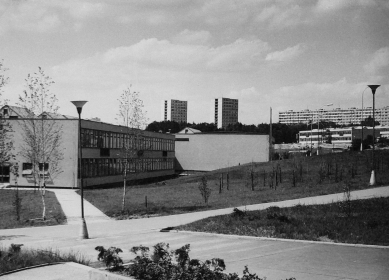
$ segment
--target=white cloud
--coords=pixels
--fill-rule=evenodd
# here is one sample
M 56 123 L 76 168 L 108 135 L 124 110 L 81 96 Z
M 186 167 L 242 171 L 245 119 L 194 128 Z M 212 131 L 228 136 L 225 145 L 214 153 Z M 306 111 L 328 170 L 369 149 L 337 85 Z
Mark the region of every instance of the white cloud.
M 316 5 L 315 10 L 316 12 L 321 13 L 331 13 L 339 11 L 346 9 L 350 7 L 362 7 L 376 5 L 376 1 L 374 0 L 351 0 L 353 1 L 347 0 L 319 0 Z
M 298 5 L 273 5 L 269 7 L 266 7 L 256 16 L 255 21 L 259 23 L 266 23 L 270 29 L 281 29 L 293 27 L 300 24 L 306 22 L 305 15 L 305 11 Z
M 0 32 L 15 30 L 30 32 L 51 32 L 57 29 L 64 24 L 69 17 L 78 21 L 85 21 L 87 18 L 99 16 L 104 13 L 105 4 L 91 1 L 79 1 L 75 0 L 69 1 L 53 1 L 37 0 L 35 1 L 8 1 L 8 4 L 0 3 L 0 11 L 2 15 L 0 18 Z
M 389 62 L 389 47 L 385 47 L 376 51 L 373 55 L 371 60 L 364 67 L 367 72 L 372 74 L 376 74 L 383 70 L 387 73 L 389 69 L 388 70 Z
M 40 5 L 40 2 L 24 1 L 10 1 L 10 4 L 7 5 L 3 3 L 1 10 L 3 10 L 2 16 L 0 19 L 0 32 L 5 32 L 5 31 L 13 29 L 25 31 L 41 32 L 45 32 L 54 30 L 61 22 L 58 16 L 49 12 L 49 7 L 45 5 Z
M 267 54 L 266 59 L 266 61 L 271 61 L 282 62 L 286 61 L 291 60 L 302 54 L 305 50 L 306 49 L 305 45 L 299 44 L 298 45 L 291 47 L 286 48 L 286 49 L 281 51 L 277 51 Z
M 172 38 L 172 42 L 176 44 L 193 45 L 208 45 L 208 44 L 212 37 L 211 33 L 208 31 L 203 30 L 199 31 L 193 31 L 186 29 L 185 30 L 181 32 L 177 35 Z
M 213 48 L 208 46 L 200 45 L 190 45 L 174 44 L 166 40 L 158 40 L 154 38 L 143 40 L 134 45 L 126 47 L 121 47 L 108 50 L 103 56 L 105 64 L 115 61 L 126 62 L 136 62 L 141 64 L 171 68 L 184 69 L 188 71 L 231 71 L 235 72 L 253 68 L 263 61 L 264 53 L 270 49 L 267 43 L 257 40 L 246 40 L 240 39 L 230 44 Z

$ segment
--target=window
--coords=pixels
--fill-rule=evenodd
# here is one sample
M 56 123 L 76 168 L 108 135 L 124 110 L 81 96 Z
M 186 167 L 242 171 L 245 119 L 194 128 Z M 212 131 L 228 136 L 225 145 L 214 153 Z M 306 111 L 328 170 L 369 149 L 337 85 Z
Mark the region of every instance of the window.
M 105 157 L 109 157 L 110 155 L 110 149 L 108 148 L 101 148 L 100 151 L 100 156 Z
M 44 163 L 43 165 L 43 163 L 39 163 L 39 171 L 43 171 L 43 167 L 45 172 L 46 170 L 47 172 L 49 165 L 48 163 Z
M 23 163 L 22 166 L 22 176 L 25 175 L 32 175 L 32 174 L 33 170 L 32 172 L 33 167 L 32 163 Z
M 167 157 L 167 151 L 162 151 L 162 155 L 163 157 Z

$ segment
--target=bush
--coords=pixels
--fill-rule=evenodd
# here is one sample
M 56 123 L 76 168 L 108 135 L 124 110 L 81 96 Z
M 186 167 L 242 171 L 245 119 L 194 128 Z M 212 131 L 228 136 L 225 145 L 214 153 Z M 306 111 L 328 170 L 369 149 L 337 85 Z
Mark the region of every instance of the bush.
M 251 274 L 246 265 L 243 271 L 243 276 L 239 277 L 236 273 L 232 273 L 226 274 L 224 271 L 226 267 L 223 259 L 215 258 L 203 262 L 197 259 L 189 259 L 190 244 L 187 244 L 176 250 L 170 250 L 169 244 L 163 243 L 159 243 L 154 246 L 152 255 L 149 248 L 141 245 L 133 248 L 130 251 L 137 255 L 134 260 L 133 264 L 123 270 L 124 273 L 137 279 L 158 280 L 233 280 L 264 280 L 255 274 Z M 288 280 L 293 280 L 293 277 Z M 102 248 L 100 246 L 95 248 Z

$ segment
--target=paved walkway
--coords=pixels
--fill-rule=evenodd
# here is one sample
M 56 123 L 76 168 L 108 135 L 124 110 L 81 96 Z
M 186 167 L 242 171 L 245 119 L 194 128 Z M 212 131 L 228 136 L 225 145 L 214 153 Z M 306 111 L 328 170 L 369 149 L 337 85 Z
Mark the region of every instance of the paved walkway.
M 90 223 L 86 218 L 90 239 L 84 240 L 78 240 L 79 225 L 74 224 L 48 227 L 0 230 L 0 240 L 2 246 L 7 247 L 12 243 L 20 243 L 27 247 L 57 249 L 64 252 L 71 250 L 80 252 L 91 260 L 96 262 L 97 252 L 94 248 L 100 245 L 105 247 L 114 246 L 123 249 L 122 258 L 127 261 L 133 258 L 129 250 L 132 246 L 144 245 L 152 246 L 159 242 L 168 242 L 173 250 L 185 244 L 191 244 L 191 257 L 203 260 L 215 257 L 219 257 L 225 260 L 228 271 L 241 273 L 247 263 L 251 272 L 257 273 L 260 277 L 266 276 L 268 280 L 294 277 L 298 280 L 313 279 L 389 279 L 389 247 L 349 246 L 322 243 L 302 242 L 246 237 L 184 232 L 159 232 L 160 228 L 188 223 L 206 217 L 230 213 L 232 209 L 224 209 L 134 220 L 112 221 Z M 312 204 L 333 202 L 343 198 L 343 194 L 330 195 L 263 204 L 246 207 L 250 210 L 274 206 L 286 207 L 298 204 Z M 378 196 L 389 196 L 389 186 L 353 192 L 351 197 L 360 199 Z M 29 279 L 76 279 L 74 278 L 62 278 L 55 271 L 53 276 L 44 273 L 45 277 L 35 278 L 29 277 Z
M 80 224 L 81 208 L 81 200 L 80 195 L 77 194 L 75 190 L 63 189 L 48 189 L 48 191 L 54 192 L 57 198 L 57 199 L 61 206 L 64 213 L 67 218 L 67 224 Z M 90 203 L 84 199 L 84 215 L 86 220 L 90 223 L 106 221 L 110 220 L 110 218 L 97 208 Z

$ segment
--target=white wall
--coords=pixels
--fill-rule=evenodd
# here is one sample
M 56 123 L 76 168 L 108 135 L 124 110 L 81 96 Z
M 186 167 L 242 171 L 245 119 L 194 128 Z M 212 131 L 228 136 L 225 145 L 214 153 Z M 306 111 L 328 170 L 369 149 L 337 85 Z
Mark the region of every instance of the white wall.
M 232 134 L 205 134 L 175 134 L 176 138 L 188 138 L 190 141 L 175 141 L 175 153 L 178 164 L 175 169 L 191 170 L 208 171 L 251 162 L 265 162 L 269 160 L 269 140 L 268 135 Z

